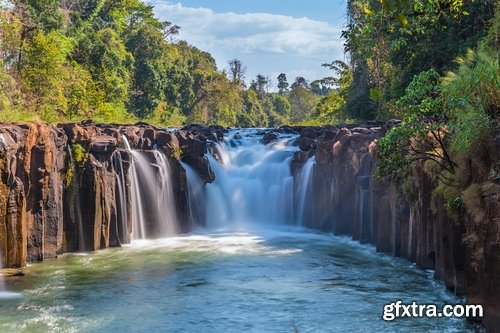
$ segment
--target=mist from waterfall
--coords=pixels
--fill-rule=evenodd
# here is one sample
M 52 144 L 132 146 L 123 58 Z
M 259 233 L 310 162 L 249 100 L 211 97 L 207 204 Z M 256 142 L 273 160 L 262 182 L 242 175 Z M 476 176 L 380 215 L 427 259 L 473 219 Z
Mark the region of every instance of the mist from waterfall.
M 150 151 L 141 151 L 132 149 L 126 137 L 123 137 L 124 144 L 131 157 L 129 172 L 130 187 L 132 228 L 132 239 L 158 238 L 175 235 L 178 231 L 176 211 L 172 186 L 171 173 L 169 163 L 164 154 L 156 150 Z
M 8 291 L 6 286 L 5 279 L 5 275 L 2 271 L 3 268 L 4 270 L 3 261 L 3 257 L 2 244 L 0 244 L 0 299 L 11 299 L 20 298 L 21 294 L 20 293 Z

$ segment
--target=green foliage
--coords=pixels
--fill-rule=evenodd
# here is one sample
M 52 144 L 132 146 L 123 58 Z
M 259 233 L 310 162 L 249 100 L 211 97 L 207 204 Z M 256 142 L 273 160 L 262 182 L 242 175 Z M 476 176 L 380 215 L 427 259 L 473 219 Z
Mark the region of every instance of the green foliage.
M 408 123 L 416 121 L 421 121 L 424 117 L 428 120 L 438 120 L 442 116 L 442 112 L 440 96 L 441 90 L 441 76 L 434 70 L 432 69 L 427 71 L 422 72 L 414 77 L 412 81 L 406 89 L 405 94 L 396 103 L 397 110 L 396 112 L 397 116 L 405 122 Z
M 288 96 L 291 107 L 290 115 L 290 119 L 292 123 L 299 122 L 309 118 L 310 114 L 315 107 L 318 103 L 320 101 L 321 97 L 315 94 L 301 85 L 302 84 L 297 84 L 291 91 Z
M 72 143 L 74 144 L 71 144 L 71 150 L 73 159 L 81 168 L 89 158 L 88 152 L 86 152 L 84 148 L 80 144 L 76 143 Z
M 446 198 L 448 209 L 458 209 L 462 207 L 462 200 L 467 192 L 460 193 L 456 189 L 465 185 L 470 179 L 470 171 L 463 171 L 455 160 L 466 156 L 474 160 L 476 177 L 486 177 L 496 172 L 496 168 L 490 166 L 485 154 L 493 138 L 493 133 L 500 117 L 500 68 L 498 55 L 499 45 L 499 9 L 498 7 L 489 30 L 475 51 L 470 50 L 455 60 L 459 67 L 455 72 L 448 72 L 443 80 L 435 69 L 419 72 L 405 89 L 405 94 L 394 103 L 396 107 L 395 114 L 403 120 L 401 124 L 391 129 L 379 143 L 378 150 L 379 161 L 377 173 L 381 176 L 398 176 L 414 161 L 424 161 L 424 170 L 432 177 L 439 179 L 440 188 L 447 189 L 440 192 Z
M 283 94 L 287 92 L 288 92 L 289 84 L 287 81 L 287 78 L 285 73 L 281 73 L 277 78 L 278 82 L 278 84 L 277 86 L 279 90 L 279 94 Z
M 417 74 L 407 88 L 404 95 L 396 102 L 398 113 L 402 120 L 401 124 L 389 130 L 387 134 L 379 141 L 378 150 L 379 163 L 377 172 L 378 176 L 395 176 L 403 170 L 414 161 L 423 160 L 431 160 L 443 169 L 453 173 L 455 165 L 446 150 L 446 128 L 443 122 L 445 118 L 440 97 L 441 89 L 441 77 L 434 69 Z
M 467 152 L 471 146 L 477 143 L 486 142 L 491 133 L 493 121 L 500 119 L 500 68 L 498 54 L 491 48 L 484 46 L 477 52 L 469 52 L 465 58 L 459 58 L 460 68 L 456 73 L 448 73 L 444 85 L 445 107 L 451 117 L 450 126 L 453 133 L 451 144 L 452 149 L 459 152 Z
M 316 118 L 320 124 L 329 124 L 336 123 L 340 122 L 343 117 L 341 111 L 345 103 L 344 98 L 340 94 L 335 91 L 331 91 L 328 95 L 322 98 L 315 107 L 313 111 L 313 118 Z
M 268 116 L 265 112 L 259 100 L 257 93 L 254 89 L 249 89 L 243 93 L 244 106 L 244 110 L 238 114 L 237 118 L 239 126 L 250 127 L 264 127 L 268 126 Z
M 350 53 L 353 70 L 353 80 L 346 103 L 346 111 L 352 116 L 359 118 L 374 118 L 385 119 L 396 116 L 395 102 L 402 96 L 415 75 L 428 70 L 433 69 L 441 75 L 445 72 L 455 67 L 454 59 L 465 52 L 469 48 L 474 48 L 484 35 L 487 23 L 493 15 L 494 1 L 474 1 L 436 0 L 411 2 L 398 0 L 350 0 L 347 5 L 350 18 L 347 30 L 343 34 L 346 39 L 346 51 Z
M 351 120 L 382 119 L 397 116 L 419 137 L 430 128 L 439 136 L 452 131 L 454 147 L 467 147 L 478 132 L 490 127 L 498 109 L 498 60 L 492 50 L 498 50 L 498 19 L 494 21 L 482 48 L 470 59 L 466 58 L 458 71 L 454 59 L 468 48 L 475 48 L 479 40 L 484 37 L 486 24 L 493 14 L 493 4 L 481 1 L 436 0 L 411 2 L 399 0 L 349 0 L 348 7 L 350 20 L 344 35 L 351 62 L 334 61 L 323 65 L 332 71 L 332 75 L 312 82 L 300 76 L 290 85 L 284 72 L 277 77 L 277 93 L 271 92 L 271 80 L 263 75 L 258 75 L 247 90 L 244 83 L 245 66 L 236 58 L 230 62 L 230 78 L 223 72 L 218 71 L 214 58 L 209 54 L 183 41 L 172 42 L 180 27 L 170 22 L 160 22 L 154 17 L 153 7 L 139 0 L 78 0 L 74 1 L 38 0 L 3 0 L 0 5 L 0 120 L 76 121 L 89 118 L 104 122 L 132 122 L 143 120 L 162 126 L 181 126 L 187 122 L 228 126 L 277 126 L 287 124 L 320 124 Z M 450 70 L 455 70 L 455 80 L 450 73 L 443 88 L 438 78 Z M 469 96 L 463 94 L 467 91 L 475 92 Z

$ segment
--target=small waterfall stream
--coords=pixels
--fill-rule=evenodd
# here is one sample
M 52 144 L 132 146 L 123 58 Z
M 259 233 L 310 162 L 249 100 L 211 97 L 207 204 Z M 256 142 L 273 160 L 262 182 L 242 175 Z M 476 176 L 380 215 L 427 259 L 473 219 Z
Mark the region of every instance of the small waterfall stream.
M 132 149 L 126 137 L 123 137 L 125 147 L 130 153 L 132 158 L 129 171 L 131 204 L 132 222 L 132 239 L 159 238 L 173 235 L 177 233 L 177 220 L 175 209 L 174 199 L 172 190 L 171 175 L 169 163 L 164 155 L 156 150 L 147 152 Z
M 297 195 L 296 208 L 296 220 L 298 225 L 304 225 L 306 219 L 309 214 L 310 203 L 309 199 L 312 198 L 313 194 L 312 178 L 316 161 L 315 156 L 313 156 L 304 164 L 299 172 L 297 179 L 296 190 Z
M 205 225 L 205 216 L 204 216 L 206 207 L 205 198 L 205 188 L 204 184 L 196 172 L 190 166 L 185 163 L 181 162 L 182 166 L 186 172 L 187 183 L 188 187 L 188 202 L 189 214 L 191 221 L 191 225 Z
M 6 285 L 5 279 L 5 275 L 2 271 L 2 269 L 4 269 L 3 263 L 3 259 L 2 244 L 0 244 L 0 300 L 5 299 L 13 299 L 20 298 L 22 294 L 15 292 L 13 292 L 9 291 Z
M 0 272 L 0 293 L 4 291 L 5 289 L 5 284 L 4 277 L 2 272 Z M 1 243 L 0 245 L 0 270 L 4 268 L 3 266 L 3 262 L 2 257 L 3 259 L 3 254 L 1 246 Z

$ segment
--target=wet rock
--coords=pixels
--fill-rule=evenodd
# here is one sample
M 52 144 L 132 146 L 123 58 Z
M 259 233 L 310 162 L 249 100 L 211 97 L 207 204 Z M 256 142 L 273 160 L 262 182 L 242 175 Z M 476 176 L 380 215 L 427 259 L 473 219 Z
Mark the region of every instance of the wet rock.
M 316 140 L 306 137 L 301 136 L 300 138 L 299 136 L 298 143 L 299 149 L 303 151 L 308 151 L 315 148 L 316 146 Z
M 261 140 L 261 142 L 265 145 L 276 142 L 277 141 L 279 136 L 277 133 L 272 132 L 268 132 L 264 134 Z
M 215 176 L 206 158 L 207 135 L 211 135 L 216 140 L 223 140 L 224 129 L 218 126 L 196 128 L 196 133 L 181 131 L 177 134 L 142 123 L 135 125 L 102 125 L 89 121 L 61 124 L 56 127 L 44 124 L 0 124 L 0 258 L 6 267 L 21 267 L 27 262 L 40 261 L 69 251 L 92 250 L 121 245 L 130 241 L 131 222 L 130 209 L 119 205 L 130 205 L 127 180 L 132 159 L 125 147 L 125 140 L 135 149 L 146 151 L 156 149 L 165 154 L 174 172 L 172 183 L 181 222 L 181 229 L 188 232 L 185 172 L 177 160 L 182 152 L 183 159 L 195 169 L 206 182 L 213 181 Z
M 316 139 L 317 135 L 316 130 L 314 127 L 308 127 L 306 128 L 305 128 L 300 132 L 300 136 L 306 138 L 312 139 Z
M 93 155 L 98 161 L 102 162 L 108 160 L 117 148 L 117 142 L 116 138 L 108 136 L 96 136 L 92 138 L 89 147 L 89 153 Z

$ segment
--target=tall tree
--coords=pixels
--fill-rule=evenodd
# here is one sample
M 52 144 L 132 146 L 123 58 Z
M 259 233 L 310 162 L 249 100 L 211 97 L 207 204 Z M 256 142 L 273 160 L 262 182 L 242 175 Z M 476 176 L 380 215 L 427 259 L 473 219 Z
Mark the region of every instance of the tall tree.
M 271 80 L 268 77 L 261 74 L 258 74 L 255 80 L 252 80 L 251 85 L 251 89 L 255 90 L 257 93 L 260 99 L 262 100 L 266 97 L 266 93 L 267 93 L 269 89 L 271 84 Z
M 287 81 L 287 78 L 285 73 L 280 73 L 277 78 L 278 82 L 278 86 L 277 84 L 278 90 L 280 95 L 282 95 L 287 92 L 288 92 L 289 84 Z
M 309 85 L 307 81 L 304 77 L 299 76 L 298 78 L 297 76 L 294 82 L 291 86 L 292 89 L 300 88 L 309 89 Z
M 230 78 L 232 82 L 240 85 L 244 85 L 245 74 L 246 72 L 246 68 L 239 59 L 236 58 L 229 61 L 229 70 Z

